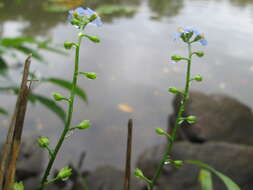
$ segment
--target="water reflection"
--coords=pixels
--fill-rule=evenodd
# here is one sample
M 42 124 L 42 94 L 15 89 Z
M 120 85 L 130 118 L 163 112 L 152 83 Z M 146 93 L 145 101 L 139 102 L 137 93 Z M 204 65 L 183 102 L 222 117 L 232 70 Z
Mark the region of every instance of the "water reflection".
M 251 0 L 230 0 L 231 3 L 237 5 L 235 6 L 246 7 L 250 5 L 253 5 L 253 1 Z
M 1 13 L 0 22 L 3 23 L 11 21 L 14 21 L 23 22 L 22 28 L 20 29 L 21 34 L 27 36 L 46 35 L 49 30 L 55 27 L 55 26 L 61 22 L 65 22 L 65 17 L 61 14 L 53 12 L 49 12 L 45 9 L 43 0 L 30 0 L 22 1 L 22 3 L 18 4 L 17 5 L 16 1 L 3 0 L 3 6 L 4 7 L 0 8 Z
M 169 17 L 178 15 L 184 6 L 184 0 L 153 0 L 149 0 L 149 6 L 152 11 L 156 14 L 153 18 L 157 18 L 158 19 L 163 16 L 167 16 Z
M 101 1 L 95 0 L 89 0 L 84 4 L 84 0 L 74 0 L 76 1 L 68 0 L 55 1 L 35 0 L 27 0 L 17 4 L 17 1 L 2 0 L 0 9 L 1 13 L 0 22 L 3 23 L 11 21 L 23 22 L 22 27 L 20 30 L 21 34 L 27 36 L 43 36 L 47 35 L 49 31 L 57 26 L 58 24 L 66 22 L 66 11 L 73 8 L 84 5 L 94 8 L 98 8 L 105 5 L 128 5 L 137 6 L 140 4 L 139 0 L 99 0 Z M 132 17 L 135 11 L 125 12 L 123 10 L 122 14 L 114 14 L 106 15 L 103 19 L 104 22 L 111 21 L 116 17 Z

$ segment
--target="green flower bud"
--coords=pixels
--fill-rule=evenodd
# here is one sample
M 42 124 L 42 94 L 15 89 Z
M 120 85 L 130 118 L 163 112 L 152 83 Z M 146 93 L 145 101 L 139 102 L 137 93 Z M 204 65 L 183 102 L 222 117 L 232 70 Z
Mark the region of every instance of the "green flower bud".
M 94 14 L 89 17 L 89 21 L 91 22 L 95 20 L 96 20 L 97 16 L 97 14 Z
M 48 146 L 50 142 L 48 138 L 46 137 L 42 137 L 38 138 L 37 142 L 40 147 L 43 148 L 47 147 Z
M 199 82 L 203 81 L 203 77 L 200 75 L 196 75 L 194 78 L 194 80 Z
M 78 126 L 74 127 L 81 130 L 87 129 L 91 127 L 91 122 L 89 120 L 86 120 L 82 121 Z
M 144 178 L 144 174 L 143 173 L 138 167 L 137 169 L 135 169 L 134 173 L 136 177 L 140 178 Z
M 182 94 L 182 92 L 176 88 L 175 87 L 171 87 L 167 90 L 171 93 L 176 94 Z
M 88 39 L 95 43 L 99 43 L 100 41 L 100 39 L 98 37 L 90 35 L 85 35 Z
M 204 56 L 204 52 L 194 52 L 194 54 L 195 54 L 199 57 L 203 57 Z
M 193 116 L 189 116 L 185 118 L 188 123 L 191 124 L 195 123 L 197 121 L 197 117 Z
M 15 182 L 13 185 L 13 186 L 12 190 L 24 190 L 24 186 L 22 182 Z
M 89 39 L 90 40 L 95 43 L 99 43 L 100 41 L 100 39 L 98 37 L 86 34 L 83 34 L 81 31 L 78 35 L 81 37 L 85 37 Z
M 201 35 L 199 35 L 195 37 L 193 41 L 194 42 L 195 42 L 203 38 L 203 36 Z
M 183 60 L 184 58 L 183 57 L 174 55 L 175 56 L 171 56 L 171 59 L 177 62 Z
M 183 161 L 179 160 L 176 160 L 172 162 L 172 165 L 177 168 L 179 168 L 183 166 Z
M 52 95 L 56 101 L 60 101 L 66 99 L 65 97 L 58 93 L 53 93 Z
M 72 174 L 72 169 L 68 167 L 63 167 L 65 168 L 62 168 L 59 172 L 57 176 L 58 179 L 65 179 L 69 178 Z
M 167 134 L 164 130 L 160 128 L 156 128 L 155 130 L 158 135 L 167 135 Z
M 97 78 L 97 74 L 93 72 L 79 72 L 79 74 L 86 76 L 88 79 L 95 80 Z
M 65 43 L 64 41 L 64 48 L 67 49 L 71 49 L 72 47 L 72 45 L 73 47 L 75 43 L 66 41 Z
M 75 19 L 72 19 L 70 23 L 73 25 L 79 26 L 80 25 L 80 21 L 78 19 L 74 18 Z

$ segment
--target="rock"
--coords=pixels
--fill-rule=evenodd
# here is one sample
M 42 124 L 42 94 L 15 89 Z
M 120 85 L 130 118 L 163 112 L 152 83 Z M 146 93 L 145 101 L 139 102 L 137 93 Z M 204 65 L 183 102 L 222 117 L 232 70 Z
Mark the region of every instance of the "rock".
M 244 190 L 253 190 L 253 167 L 252 163 L 253 155 L 253 147 L 245 145 L 239 145 L 222 142 L 210 142 L 202 144 L 195 144 L 188 142 L 176 142 L 172 154 L 174 160 L 197 160 L 206 163 L 231 178 Z M 178 190 L 200 190 L 200 186 L 197 178 L 200 168 L 193 165 L 185 164 L 184 166 L 178 169 L 169 165 L 165 166 L 158 181 L 158 186 L 157 190 L 169 190 L 173 189 Z M 159 145 L 147 150 L 139 157 L 137 166 L 142 169 L 145 176 L 152 178 L 152 177 L 165 149 L 165 145 Z M 226 190 L 224 184 L 216 177 L 213 178 L 214 184 L 214 189 L 222 190 Z
M 43 150 L 37 146 L 36 139 L 37 138 L 31 137 L 23 137 L 19 155 L 17 162 L 16 171 L 16 180 L 19 181 L 24 181 L 25 186 L 29 187 L 29 189 L 35 189 L 35 188 L 39 181 L 39 176 L 42 170 L 43 164 L 44 158 L 43 160 L 44 155 Z
M 24 180 L 30 177 L 32 177 L 36 176 L 40 174 L 42 170 L 43 164 L 44 159 L 42 158 L 44 157 L 43 150 L 37 145 L 36 140 L 34 137 L 32 138 L 23 138 L 21 146 L 21 150 L 19 156 L 17 164 L 17 176 L 19 180 Z
M 24 137 L 23 139 L 22 137 L 21 151 L 18 159 L 17 166 L 17 180 L 20 181 L 24 181 L 24 186 L 30 189 L 36 189 L 36 188 L 40 181 L 40 175 L 43 169 L 44 161 L 44 150 L 37 145 L 37 138 L 35 137 Z
M 243 144 L 253 145 L 253 140 L 252 136 L 253 132 L 253 115 L 251 109 L 237 100 L 233 98 L 229 97 L 225 95 L 206 95 L 200 92 L 190 92 L 190 98 L 186 106 L 185 114 L 184 116 L 192 115 L 196 116 L 199 120 L 194 124 L 190 125 L 184 121 L 183 126 L 179 131 L 179 137 L 189 140 L 193 142 L 202 142 L 210 140 L 230 142 L 234 143 Z M 170 117 L 170 126 L 174 126 L 176 115 L 180 101 L 180 96 L 175 96 L 173 103 L 174 109 L 174 113 Z
M 124 172 L 112 167 L 113 166 L 103 166 L 99 167 L 94 171 L 85 179 L 88 187 L 93 190 L 116 190 L 123 189 L 124 177 Z M 139 190 L 141 189 L 141 185 L 137 182 L 140 182 L 133 176 L 132 175 L 131 182 L 131 190 Z

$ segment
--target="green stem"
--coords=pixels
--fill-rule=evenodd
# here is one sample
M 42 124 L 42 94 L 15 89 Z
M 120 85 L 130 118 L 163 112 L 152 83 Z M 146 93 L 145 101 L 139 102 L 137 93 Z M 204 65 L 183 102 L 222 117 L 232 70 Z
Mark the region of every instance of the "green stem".
M 45 185 L 51 184 L 61 179 L 57 178 L 55 178 L 49 181 L 45 182 Z
M 48 163 L 47 167 L 43 176 L 39 188 L 38 186 L 38 190 L 43 190 L 45 185 L 46 185 L 48 176 L 49 176 L 51 170 L 54 162 L 59 151 L 67 134 L 69 131 L 72 119 L 74 102 L 75 97 L 75 93 L 77 84 L 78 73 L 79 61 L 79 51 L 81 43 L 82 38 L 83 37 L 79 36 L 78 41 L 76 48 L 75 55 L 75 61 L 74 72 L 72 82 L 72 87 L 69 101 L 68 112 L 67 120 L 63 131 L 56 146 L 50 159 Z
M 51 158 L 53 156 L 53 152 L 47 145 L 46 148 L 47 149 L 50 156 Z
M 151 182 L 149 190 L 153 190 L 154 187 L 158 178 L 159 178 L 161 171 L 165 164 L 165 162 L 170 154 L 171 154 L 174 142 L 177 134 L 177 130 L 180 126 L 180 118 L 182 118 L 185 108 L 187 101 L 189 98 L 189 90 L 190 84 L 191 78 L 190 80 L 191 72 L 191 62 L 192 62 L 191 58 L 192 52 L 191 47 L 191 43 L 188 43 L 188 55 L 186 79 L 185 88 L 183 96 L 183 100 L 180 103 L 179 111 L 178 112 L 176 122 L 171 135 L 171 140 L 168 141 L 167 147 L 162 159 L 157 169 L 156 170 L 155 174 L 152 179 L 152 184 Z

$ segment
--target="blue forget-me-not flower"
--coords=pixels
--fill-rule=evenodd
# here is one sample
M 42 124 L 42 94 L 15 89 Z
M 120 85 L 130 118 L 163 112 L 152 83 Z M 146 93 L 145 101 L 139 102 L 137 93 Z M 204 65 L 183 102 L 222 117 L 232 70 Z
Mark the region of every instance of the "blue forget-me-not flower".
M 78 17 L 87 17 L 89 19 L 92 15 L 96 15 L 96 19 L 89 23 L 96 25 L 98 27 L 102 26 L 102 22 L 100 17 L 98 16 L 96 12 L 89 8 L 85 8 L 79 7 L 77 8 L 69 11 L 69 20 L 71 21 L 73 18 Z
M 202 35 L 199 31 L 192 27 L 188 27 L 184 28 L 180 28 L 178 29 L 176 34 L 173 35 L 174 40 L 175 39 L 182 38 L 183 40 L 188 38 L 187 35 L 188 34 L 192 33 L 193 37 L 194 37 L 194 40 L 191 42 L 195 42 L 198 41 L 204 46 L 208 44 L 208 43 L 203 34 Z M 190 39 L 187 40 L 190 40 L 191 38 L 192 36 L 190 36 Z

